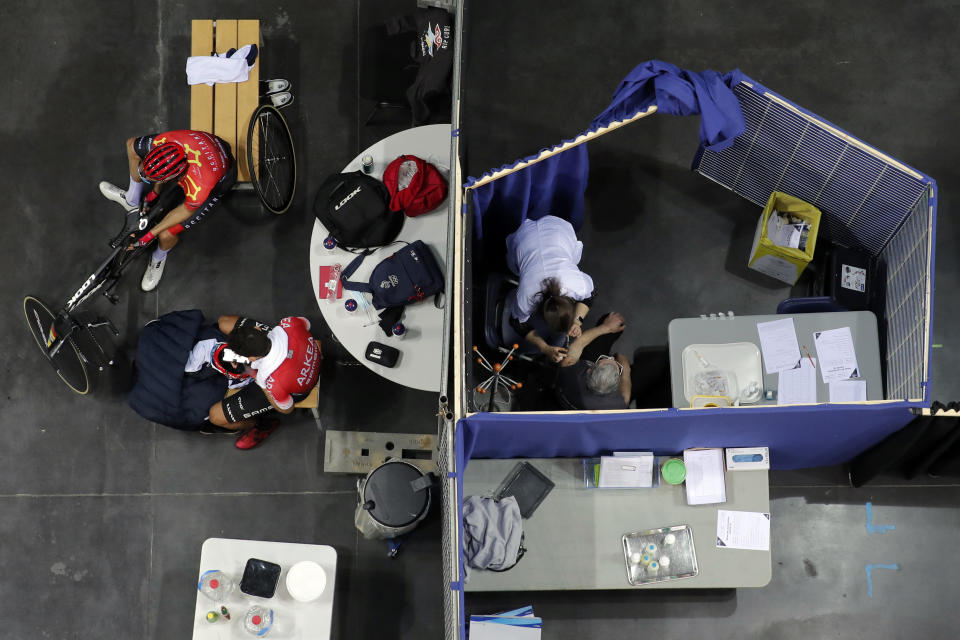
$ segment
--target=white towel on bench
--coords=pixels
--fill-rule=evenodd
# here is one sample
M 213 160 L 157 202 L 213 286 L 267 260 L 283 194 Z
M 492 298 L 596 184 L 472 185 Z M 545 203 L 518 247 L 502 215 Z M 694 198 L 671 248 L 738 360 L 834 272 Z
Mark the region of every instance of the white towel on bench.
M 245 59 L 253 45 L 245 45 L 228 58 L 221 54 L 214 56 L 192 56 L 187 58 L 186 71 L 188 85 L 192 85 L 204 83 L 212 86 L 218 83 L 244 82 L 248 79 L 251 66 L 248 66 Z

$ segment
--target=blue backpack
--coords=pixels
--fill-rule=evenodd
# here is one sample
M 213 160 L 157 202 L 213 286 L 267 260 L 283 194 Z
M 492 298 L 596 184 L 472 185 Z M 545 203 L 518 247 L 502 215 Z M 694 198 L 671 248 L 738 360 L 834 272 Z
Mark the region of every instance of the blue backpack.
M 341 282 L 345 289 L 371 293 L 374 307 L 380 309 L 400 307 L 420 301 L 444 291 L 444 276 L 430 249 L 420 239 L 408 244 L 380 262 L 373 270 L 367 283 L 347 280 L 357 269 L 369 253 L 365 252 L 355 258 L 341 273 Z

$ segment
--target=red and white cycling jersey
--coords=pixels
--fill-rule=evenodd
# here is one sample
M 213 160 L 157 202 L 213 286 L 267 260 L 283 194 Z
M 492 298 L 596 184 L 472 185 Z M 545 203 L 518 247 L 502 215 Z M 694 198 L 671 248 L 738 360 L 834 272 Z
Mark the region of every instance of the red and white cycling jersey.
M 319 344 L 313 339 L 309 332 L 309 321 L 302 317 L 285 317 L 268 333 L 271 343 L 270 353 L 252 364 L 257 371 L 256 383 L 267 390 L 280 408 L 286 410 L 294 405 L 292 394 L 307 394 L 316 384 L 319 377 L 319 367 L 322 357 Z
M 137 141 L 138 154 L 143 148 L 149 149 L 168 142 L 175 142 L 181 145 L 185 151 L 188 163 L 188 169 L 178 182 L 185 195 L 184 204 L 191 209 L 197 209 L 204 203 L 217 183 L 232 165 L 232 160 L 216 136 L 206 132 L 190 130 L 177 130 L 143 137 Z

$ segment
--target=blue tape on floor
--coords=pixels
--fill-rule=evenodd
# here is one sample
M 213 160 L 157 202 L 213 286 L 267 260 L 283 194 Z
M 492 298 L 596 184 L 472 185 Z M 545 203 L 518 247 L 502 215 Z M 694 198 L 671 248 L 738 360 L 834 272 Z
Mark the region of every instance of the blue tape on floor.
M 899 570 L 898 564 L 869 564 L 865 567 L 868 589 L 868 595 L 872 600 L 873 594 L 872 578 L 871 574 L 874 569 L 880 569 Z
M 866 529 L 868 534 L 880 533 L 884 533 L 888 531 L 895 530 L 895 525 L 877 525 L 873 524 L 872 503 L 867 501 L 866 506 Z

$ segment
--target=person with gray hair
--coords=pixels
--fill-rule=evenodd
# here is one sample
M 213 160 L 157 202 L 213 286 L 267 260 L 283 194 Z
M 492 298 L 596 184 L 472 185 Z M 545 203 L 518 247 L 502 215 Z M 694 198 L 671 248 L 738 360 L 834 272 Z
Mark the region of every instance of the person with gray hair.
M 629 360 L 621 354 L 609 355 L 614 343 L 618 339 L 625 327 L 625 322 L 621 314 L 613 311 L 600 319 L 596 326 L 581 333 L 568 347 L 566 356 L 560 361 L 555 389 L 558 401 L 569 410 L 597 410 L 628 409 L 631 399 L 631 375 Z

